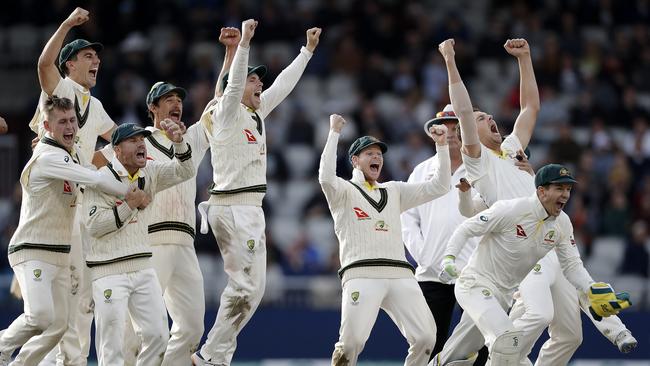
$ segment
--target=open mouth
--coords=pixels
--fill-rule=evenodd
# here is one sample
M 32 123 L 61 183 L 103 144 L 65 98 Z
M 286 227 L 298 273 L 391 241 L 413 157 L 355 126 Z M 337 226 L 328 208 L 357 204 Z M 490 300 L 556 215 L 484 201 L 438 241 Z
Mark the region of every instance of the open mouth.
M 181 114 L 180 110 L 174 110 L 169 113 L 169 117 L 174 121 L 176 122 L 180 121 L 181 115 Z
M 91 76 L 91 77 L 95 78 L 97 77 L 98 69 L 91 69 L 89 72 L 89 73 Z
M 142 151 L 136 153 L 136 158 L 139 159 L 146 159 L 146 153 Z
M 498 134 L 499 132 L 497 127 L 496 124 L 491 124 L 490 129 L 490 130 L 492 133 L 496 133 Z
M 254 94 L 254 96 L 259 98 L 261 95 L 261 89 L 260 91 L 256 91 Z
M 557 202 L 556 203 L 556 207 L 558 211 L 561 211 L 564 207 L 566 204 L 566 202 L 563 202 L 559 201 Z
M 380 165 L 376 163 L 372 163 L 374 164 L 370 164 L 370 168 L 371 172 L 376 173 L 380 172 L 379 171 Z
M 71 143 L 74 142 L 74 134 L 72 133 L 67 133 L 69 134 L 64 134 L 63 137 L 64 141 Z

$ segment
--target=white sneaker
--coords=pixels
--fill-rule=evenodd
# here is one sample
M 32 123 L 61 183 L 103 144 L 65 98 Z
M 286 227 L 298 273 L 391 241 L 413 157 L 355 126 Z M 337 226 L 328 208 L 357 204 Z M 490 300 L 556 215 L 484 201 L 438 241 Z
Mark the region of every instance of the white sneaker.
M 638 343 L 636 339 L 634 338 L 629 330 L 622 330 L 617 336 L 615 342 L 616 345 L 622 353 L 630 353 L 633 349 L 637 347 Z

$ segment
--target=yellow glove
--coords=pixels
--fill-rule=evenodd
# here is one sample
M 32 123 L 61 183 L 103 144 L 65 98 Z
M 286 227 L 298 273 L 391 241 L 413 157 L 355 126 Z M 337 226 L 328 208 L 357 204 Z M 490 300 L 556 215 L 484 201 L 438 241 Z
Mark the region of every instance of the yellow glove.
M 631 306 L 631 303 L 629 299 L 629 294 L 625 293 L 626 292 L 616 294 L 609 284 L 601 282 L 596 282 L 591 285 L 588 294 L 590 302 L 590 312 L 595 320 L 600 320 L 604 317 L 618 314 L 622 310 Z

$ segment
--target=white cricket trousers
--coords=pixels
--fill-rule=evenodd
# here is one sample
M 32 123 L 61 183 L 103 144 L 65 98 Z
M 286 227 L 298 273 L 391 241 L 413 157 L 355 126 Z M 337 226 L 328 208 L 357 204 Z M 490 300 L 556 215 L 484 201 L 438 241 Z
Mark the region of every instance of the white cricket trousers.
M 96 338 L 95 343 L 99 366 L 124 366 L 123 350 L 126 321 L 130 315 L 136 333 L 142 345 L 135 365 L 142 366 L 157 366 L 161 365 L 169 337 L 167 315 L 159 282 L 153 267 L 148 269 L 103 277 L 97 279 L 92 282 L 92 291 L 95 305 Z
M 536 362 L 535 366 L 556 366 L 567 365 L 573 355 L 582 342 L 582 326 L 580 314 L 581 306 L 600 332 L 604 335 L 614 344 L 617 335 L 626 328 L 619 318 L 615 316 L 605 318 L 601 321 L 594 320 L 588 310 L 589 302 L 585 295 L 583 301 L 579 301 L 579 292 L 564 276 L 556 254 L 554 250 L 541 259 L 520 285 L 510 316 L 515 326 L 523 330 L 525 334 L 522 338 L 522 355 L 527 356 L 530 352 L 536 341 L 547 327 L 550 338 L 544 344 L 541 349 Z
M 0 338 L 0 351 L 10 353 L 22 346 L 12 365 L 17 366 L 28 366 L 37 365 L 60 340 L 67 328 L 68 312 L 68 294 L 70 290 L 70 275 L 68 266 L 59 266 L 36 260 L 30 260 L 14 266 L 13 269 L 21 289 L 24 303 L 24 313 L 14 320 L 9 327 L 5 330 Z
M 191 361 L 191 354 L 197 350 L 204 330 L 205 298 L 204 294 L 203 279 L 194 247 L 178 245 L 165 244 L 152 246 L 153 256 L 153 265 L 161 285 L 167 310 L 173 322 L 171 329 L 171 335 L 167 347 L 162 365 L 169 366 L 189 365 Z
M 483 338 L 485 344 L 491 352 L 495 340 L 504 333 L 517 330 L 508 316 L 507 312 L 510 306 L 512 294 L 499 289 L 489 280 L 478 274 L 464 271 L 455 283 L 455 295 L 458 303 L 464 310 L 461 322 L 465 322 L 461 328 L 469 339 L 461 339 L 461 342 L 474 347 L 468 354 L 465 350 L 457 349 L 455 357 L 447 361 L 465 359 L 470 354 L 479 350 L 482 346 L 479 339 Z M 470 327 L 467 323 L 471 319 L 475 327 Z M 477 336 L 476 329 L 481 333 L 482 337 Z M 441 353 L 445 353 L 444 347 Z
M 221 296 L 220 303 L 215 323 L 209 333 L 207 339 L 200 352 L 203 358 L 217 364 L 230 365 L 237 344 L 236 340 L 237 336 L 250 319 L 261 301 L 265 289 L 266 273 L 265 221 L 263 212 L 261 207 L 236 205 L 230 206 L 210 205 L 208 209 L 208 219 L 222 256 L 224 263 L 224 269 L 228 277 L 228 283 Z
M 90 348 L 90 336 L 93 317 L 93 311 L 94 305 L 92 299 L 90 271 L 85 262 L 83 251 L 84 231 L 82 218 L 84 214 L 81 203 L 77 203 L 77 209 L 72 230 L 70 260 L 70 279 L 71 285 L 69 293 L 69 302 L 68 327 L 57 347 L 53 348 L 38 366 L 86 366 Z
M 389 279 L 354 278 L 343 283 L 341 324 L 339 334 L 339 339 L 335 346 L 332 358 L 332 366 L 347 365 L 353 366 L 357 364 L 358 356 L 362 351 L 374 325 L 380 308 L 386 312 L 397 326 L 409 345 L 408 353 L 405 362 L 406 366 L 413 365 L 421 366 L 427 364 L 436 341 L 436 324 L 420 288 L 415 278 Z

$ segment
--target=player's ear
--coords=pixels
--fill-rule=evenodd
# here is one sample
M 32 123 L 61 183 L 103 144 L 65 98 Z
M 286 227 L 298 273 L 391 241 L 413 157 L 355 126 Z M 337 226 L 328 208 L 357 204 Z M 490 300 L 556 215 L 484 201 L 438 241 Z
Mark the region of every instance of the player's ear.
M 45 129 L 46 130 L 50 132 L 51 132 L 51 130 L 50 125 L 48 120 L 46 120 L 48 119 L 44 120 L 44 125 L 43 125 Z

